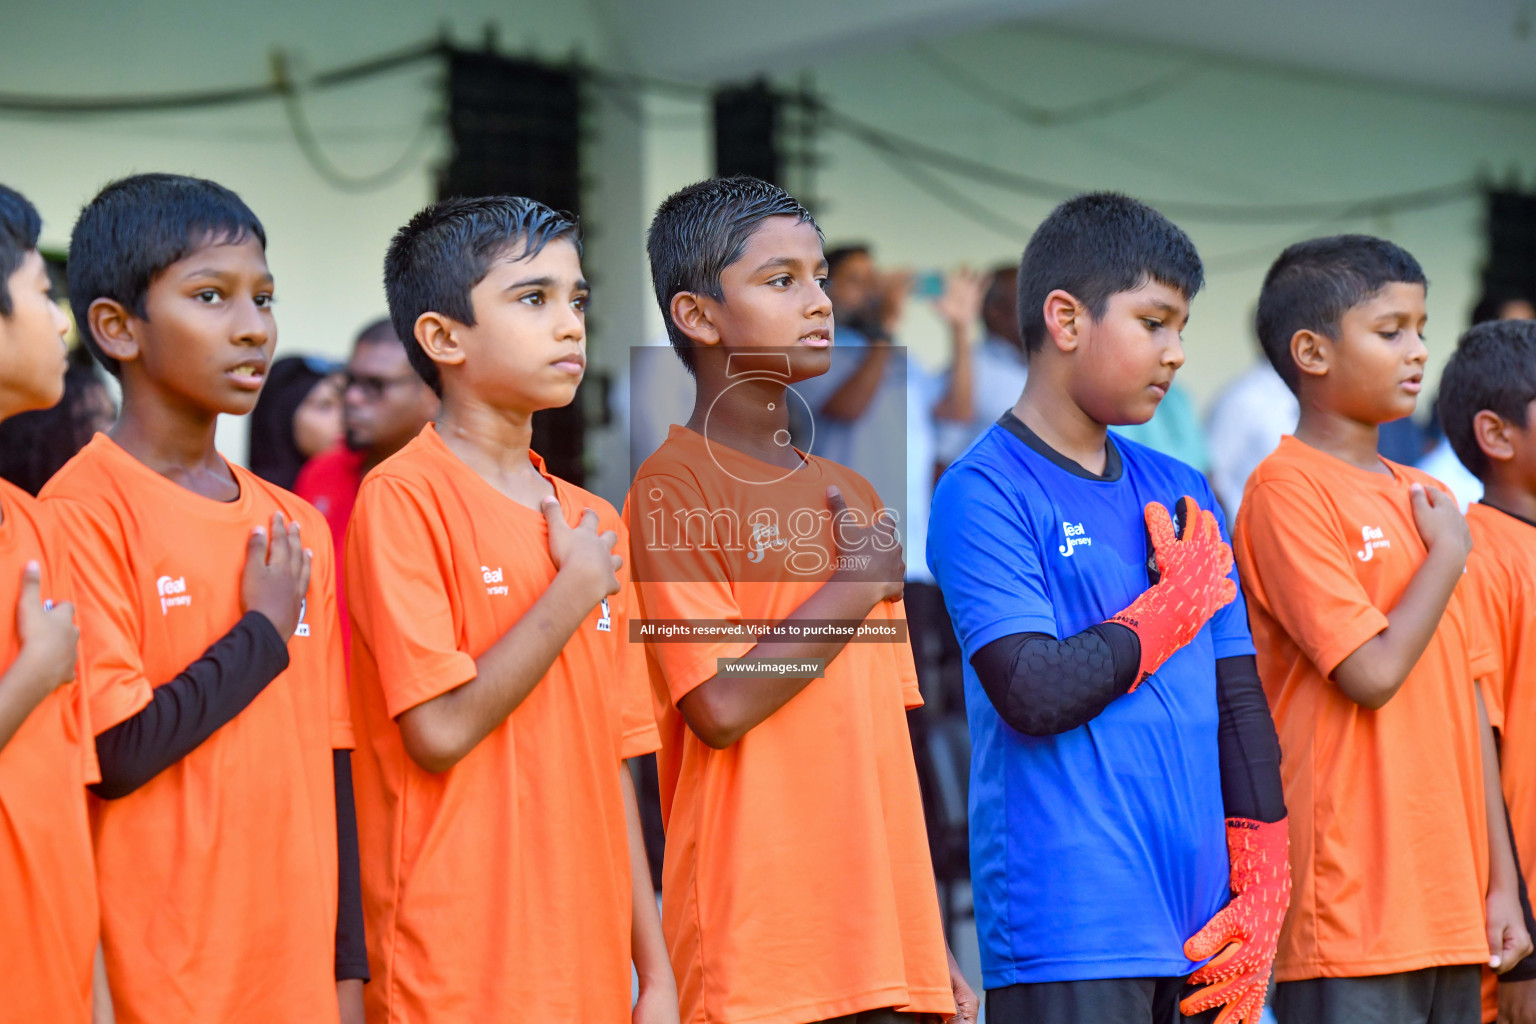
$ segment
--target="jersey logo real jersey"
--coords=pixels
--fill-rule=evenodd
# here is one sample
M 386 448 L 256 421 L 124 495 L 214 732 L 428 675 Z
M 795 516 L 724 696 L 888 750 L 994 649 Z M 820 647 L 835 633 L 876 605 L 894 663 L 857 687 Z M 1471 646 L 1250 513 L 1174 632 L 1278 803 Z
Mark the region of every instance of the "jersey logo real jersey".
M 603 597 L 600 604 L 601 615 L 596 624 L 597 631 L 611 632 L 611 618 L 609 601 L 607 597 Z
M 307 598 L 302 598 L 298 619 L 294 633 L 296 637 L 306 638 L 310 636 L 310 626 L 305 620 L 307 609 Z
M 191 598 L 187 591 L 187 584 L 184 576 L 178 577 L 163 575 L 157 579 L 157 590 L 163 615 L 168 615 L 169 608 L 190 606 Z
M 1063 521 L 1062 526 L 1065 542 L 1058 546 L 1059 553 L 1065 557 L 1071 557 L 1078 546 L 1091 546 L 1092 542 L 1091 537 L 1086 535 L 1084 526 L 1080 522 L 1075 524 Z
M 1363 562 L 1372 560 L 1376 550 L 1390 548 L 1390 539 L 1385 539 L 1383 529 L 1363 525 L 1361 531 L 1363 547 L 1356 553 L 1356 557 Z
M 767 550 L 780 550 L 787 547 L 787 542 L 781 537 L 777 523 L 755 521 L 751 523 L 752 532 L 751 543 L 753 550 L 748 553 L 748 561 L 755 563 L 761 563 Z
M 482 564 L 481 569 L 483 581 L 486 585 L 486 591 L 488 595 L 506 595 L 510 592 L 508 586 L 503 583 L 503 571 L 501 567 L 492 569 Z

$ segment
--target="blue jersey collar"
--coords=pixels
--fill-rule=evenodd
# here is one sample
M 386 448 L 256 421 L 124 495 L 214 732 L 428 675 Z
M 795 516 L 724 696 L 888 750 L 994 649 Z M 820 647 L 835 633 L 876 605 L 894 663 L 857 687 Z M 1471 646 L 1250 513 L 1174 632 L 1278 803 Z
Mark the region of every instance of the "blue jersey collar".
M 1106 434 L 1106 462 L 1103 474 L 1091 473 L 1079 464 L 1052 448 L 1008 409 L 997 421 L 997 425 L 1011 433 L 1032 450 L 1063 470 L 1080 478 L 1097 482 L 1116 482 L 1123 474 L 1123 460 L 1112 436 Z

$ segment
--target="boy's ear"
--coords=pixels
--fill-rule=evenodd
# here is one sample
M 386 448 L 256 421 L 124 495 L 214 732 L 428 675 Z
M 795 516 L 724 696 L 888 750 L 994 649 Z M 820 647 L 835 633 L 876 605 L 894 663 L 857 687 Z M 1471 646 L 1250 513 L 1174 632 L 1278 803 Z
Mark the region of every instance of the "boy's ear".
M 672 296 L 669 308 L 673 323 L 689 339 L 699 344 L 712 346 L 720 343 L 721 337 L 718 328 L 713 323 L 705 299 L 695 293 L 683 291 Z
M 1293 362 L 1301 374 L 1318 377 L 1326 375 L 1330 367 L 1335 343 L 1326 335 L 1306 329 L 1295 331 L 1291 340 L 1290 351 Z
M 1086 324 L 1088 317 L 1087 308 L 1067 291 L 1057 288 L 1046 296 L 1043 306 L 1043 318 L 1048 334 L 1058 350 L 1064 352 L 1074 351 L 1079 344 L 1081 331 Z
M 1489 460 L 1499 462 L 1508 461 L 1514 458 L 1514 446 L 1509 423 L 1503 417 L 1492 411 L 1484 409 L 1476 413 L 1473 419 L 1473 435 L 1480 449 Z
M 465 329 L 461 323 L 440 313 L 430 311 L 420 315 L 414 325 L 413 335 L 425 354 L 437 365 L 461 365 L 465 360 L 466 356 L 456 332 Z
M 94 300 L 88 308 L 85 328 L 89 330 L 104 354 L 120 363 L 134 361 L 140 353 L 139 342 L 137 335 L 138 318 L 120 303 L 113 299 L 102 297 Z

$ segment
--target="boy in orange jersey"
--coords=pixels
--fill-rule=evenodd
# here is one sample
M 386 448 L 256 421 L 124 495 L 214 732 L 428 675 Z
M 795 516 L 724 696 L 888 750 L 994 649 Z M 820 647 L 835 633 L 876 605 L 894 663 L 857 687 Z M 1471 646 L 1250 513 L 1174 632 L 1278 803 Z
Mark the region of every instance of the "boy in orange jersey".
M 1409 1020 L 1453 1024 L 1480 1019 L 1480 966 L 1507 971 L 1531 950 L 1499 789 L 1492 733 L 1474 680 L 1489 668 L 1486 643 L 1457 589 L 1472 541 L 1454 500 L 1431 478 L 1377 455 L 1379 425 L 1412 414 L 1424 374 L 1425 276 L 1413 256 L 1384 240 L 1354 234 L 1299 243 L 1285 250 L 1267 274 L 1259 302 L 1257 330 L 1270 361 L 1300 398 L 1299 427 L 1251 475 L 1240 507 L 1234 548 L 1248 600 L 1260 671 L 1280 735 L 1286 803 L 1290 810 L 1293 895 L 1277 956 L 1275 1014 L 1282 1024 Z
M 649 642 L 647 650 L 664 743 L 658 760 L 667 835 L 662 914 L 685 1022 L 795 1024 L 832 1019 L 864 1022 L 908 1020 L 926 1013 L 974 1021 L 977 1002 L 944 945 L 906 714 L 922 702 L 904 629 L 901 548 L 876 492 L 858 473 L 793 448 L 787 442 L 792 384 L 827 371 L 833 324 L 820 231 L 806 210 L 781 188 L 745 177 L 696 183 L 663 202 L 647 237 L 655 291 L 675 350 L 698 381 L 693 415 L 640 467 L 626 503 L 638 589 L 647 622 L 674 619 L 705 642 Z M 793 624 L 794 633 L 719 635 L 708 630 L 747 620 Z M 877 642 L 850 642 L 851 629 L 862 625 Z
M 92 965 L 98 937 L 95 875 L 86 810 L 85 784 L 97 780 L 88 709 L 74 677 L 78 634 L 68 602 L 62 541 L 42 507 L 23 491 L 0 480 L 0 607 L 15 612 L 0 620 L 0 836 L 0 1004 L 14 1019 L 86 1024 L 92 1014 Z M 52 299 L 44 260 L 36 249 L 41 225 L 36 209 L 19 193 L 0 185 L 0 418 L 58 403 L 63 391 L 65 317 Z
M 69 537 L 70 568 L 80 610 L 84 675 L 101 774 L 92 808 L 106 970 L 119 1024 L 255 1024 L 360 1020 L 365 974 L 349 768 L 352 737 L 335 610 L 333 554 L 323 518 L 302 500 L 223 460 L 213 444 L 218 416 L 251 412 L 277 340 L 263 228 L 239 197 L 210 181 L 149 173 L 110 183 L 83 211 L 70 241 L 70 288 L 90 350 L 122 382 L 122 412 L 110 435 L 102 433 L 60 470 L 41 494 Z
M 1536 417 L 1536 321 L 1513 320 L 1482 323 L 1467 331 L 1442 373 L 1436 411 L 1459 460 L 1484 483 L 1484 496 L 1466 512 L 1473 545 L 1463 586 L 1473 620 L 1491 636 L 1496 668 L 1480 680 L 1500 742 L 1501 775 L 1516 852 L 1526 880 L 1536 871 Z M 1497 1002 L 1485 1001 L 1484 1019 L 1520 1024 L 1536 1023 L 1536 958 L 1529 958 L 1498 978 Z
M 632 597 L 616 546 L 624 532 L 616 511 L 602 499 L 548 473 L 530 446 L 533 413 L 572 402 L 585 368 L 587 294 L 575 221 L 529 199 L 502 197 L 445 200 L 421 212 L 396 234 L 384 263 L 391 317 L 414 368 L 442 397 L 441 417 L 364 479 L 353 511 L 345 559 L 352 629 L 352 684 L 361 740 L 357 779 L 365 897 L 375 976 L 367 996 L 372 1024 L 513 1020 L 677 1024 L 676 994 L 663 943 L 627 760 L 659 745 L 639 648 L 627 641 Z M 631 962 L 640 979 L 639 1001 L 631 1007 Z

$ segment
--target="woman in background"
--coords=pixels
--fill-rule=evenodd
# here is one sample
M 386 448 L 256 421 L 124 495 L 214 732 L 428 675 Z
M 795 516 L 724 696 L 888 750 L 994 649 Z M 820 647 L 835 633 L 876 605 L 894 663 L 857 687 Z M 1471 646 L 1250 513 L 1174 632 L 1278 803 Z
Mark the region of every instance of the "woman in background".
M 299 470 L 309 458 L 335 445 L 343 435 L 341 373 L 336 365 L 316 357 L 292 356 L 276 360 L 270 367 L 266 382 L 250 420 L 248 467 L 260 477 L 291 491 Z

